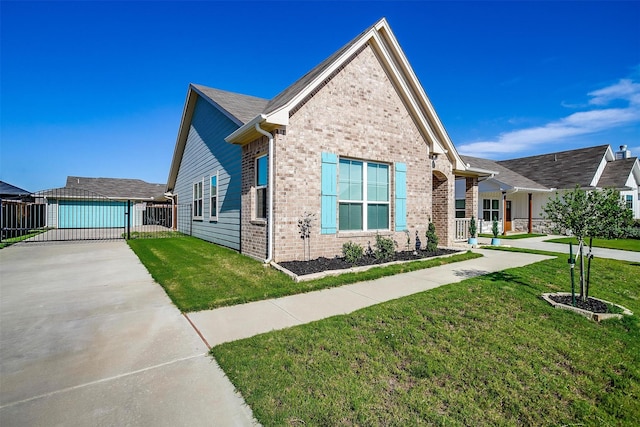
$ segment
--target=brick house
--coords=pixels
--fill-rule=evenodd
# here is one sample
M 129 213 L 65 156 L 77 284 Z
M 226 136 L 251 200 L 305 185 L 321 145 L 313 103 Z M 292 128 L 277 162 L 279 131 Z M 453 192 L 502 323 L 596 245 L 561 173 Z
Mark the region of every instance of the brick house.
M 430 220 L 434 222 L 442 247 L 467 237 L 456 228 L 455 209 L 455 179 L 464 179 L 468 218 L 477 211 L 478 177 L 488 173 L 464 163 L 456 150 L 384 17 L 271 100 L 262 99 L 190 84 L 166 190 L 175 196 L 178 204 L 189 203 L 192 207 L 191 231 L 194 236 L 231 247 L 257 259 L 279 262 L 302 259 L 303 243 L 299 233 L 298 220 L 309 213 L 313 218 L 310 241 L 310 258 L 339 256 L 344 242 L 373 243 L 377 233 L 394 238 L 402 249 L 408 231 L 413 242 L 416 230 L 422 239 Z

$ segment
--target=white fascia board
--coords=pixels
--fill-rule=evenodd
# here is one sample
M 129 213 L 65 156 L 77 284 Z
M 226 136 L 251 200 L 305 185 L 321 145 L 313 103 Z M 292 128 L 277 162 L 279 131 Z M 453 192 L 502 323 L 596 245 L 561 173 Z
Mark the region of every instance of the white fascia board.
M 433 152 L 440 154 L 452 154 L 454 162 L 454 168 L 461 171 L 466 171 L 467 167 L 465 162 L 463 162 L 448 135 L 434 108 L 409 62 L 389 27 L 381 24 L 376 29 L 386 31 L 389 35 L 385 38 L 397 54 L 398 65 L 395 62 L 391 57 L 381 41 L 380 31 L 376 33 L 374 39 L 377 45 L 379 52 L 383 55 L 389 66 L 395 75 L 395 81 L 400 85 L 408 96 L 413 92 L 409 90 L 407 83 L 412 87 L 420 99 L 420 103 L 425 107 L 428 117 L 424 117 L 422 112 L 413 96 L 408 99 L 414 112 L 414 117 L 416 117 L 433 142 Z M 432 126 L 434 126 L 442 138 L 437 137 Z M 401 74 L 408 78 L 408 83 L 404 79 L 400 78 Z M 402 74 L 398 69 L 399 65 L 405 71 Z
M 513 187 L 513 193 L 519 192 L 536 193 L 548 193 L 554 190 L 550 189 L 534 189 L 522 187 Z
M 640 159 L 637 158 L 632 169 L 632 171 L 631 176 L 632 174 L 635 179 L 637 187 L 638 186 L 640 186 Z
M 288 125 L 289 111 L 307 97 L 310 92 L 315 89 L 318 85 L 329 77 L 335 70 L 339 66 L 348 58 L 361 48 L 364 43 L 372 37 L 372 31 L 376 30 L 372 29 L 370 32 L 362 36 L 360 40 L 352 46 L 333 62 L 331 66 L 326 69 L 293 98 L 289 102 L 278 109 L 267 115 L 267 122 L 282 125 Z

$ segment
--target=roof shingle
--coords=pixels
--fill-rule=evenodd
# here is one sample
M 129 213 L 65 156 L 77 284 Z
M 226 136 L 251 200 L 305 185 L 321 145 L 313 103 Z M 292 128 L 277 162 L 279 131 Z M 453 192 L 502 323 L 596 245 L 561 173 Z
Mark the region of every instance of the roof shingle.
M 549 188 L 570 189 L 578 185 L 582 187 L 589 187 L 593 178 L 609 146 L 602 145 L 587 148 L 557 152 L 515 159 L 498 161 L 497 163 L 507 168 L 515 171 L 529 179 Z

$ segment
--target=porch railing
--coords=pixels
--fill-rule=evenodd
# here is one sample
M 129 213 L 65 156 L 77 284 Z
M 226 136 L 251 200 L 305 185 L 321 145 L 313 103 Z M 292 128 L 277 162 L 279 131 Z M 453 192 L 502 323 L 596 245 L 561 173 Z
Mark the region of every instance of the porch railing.
M 469 225 L 472 218 L 455 218 L 455 241 L 467 241 L 469 237 Z

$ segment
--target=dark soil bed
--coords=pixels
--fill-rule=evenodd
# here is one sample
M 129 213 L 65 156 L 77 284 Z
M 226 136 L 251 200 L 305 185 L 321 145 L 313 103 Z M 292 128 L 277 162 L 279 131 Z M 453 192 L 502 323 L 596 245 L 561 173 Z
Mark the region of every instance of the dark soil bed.
M 576 294 L 575 302 L 575 306 L 578 308 L 590 311 L 594 313 L 611 313 L 610 306 L 603 302 L 592 298 L 588 298 L 586 302 L 583 302 L 581 298 Z M 555 302 L 570 306 L 572 306 L 572 299 L 571 295 L 550 295 L 549 298 Z
M 304 275 L 322 272 L 329 270 L 335 270 L 348 269 L 353 267 L 362 266 L 377 265 L 395 261 L 406 261 L 423 259 L 461 252 L 456 250 L 440 249 L 434 252 L 419 251 L 415 254 L 411 251 L 396 252 L 394 258 L 383 260 L 379 260 L 372 256 L 365 256 L 359 260 L 355 265 L 348 262 L 343 258 L 325 258 L 323 257 L 308 261 L 292 261 L 279 263 L 279 265 L 297 275 Z

